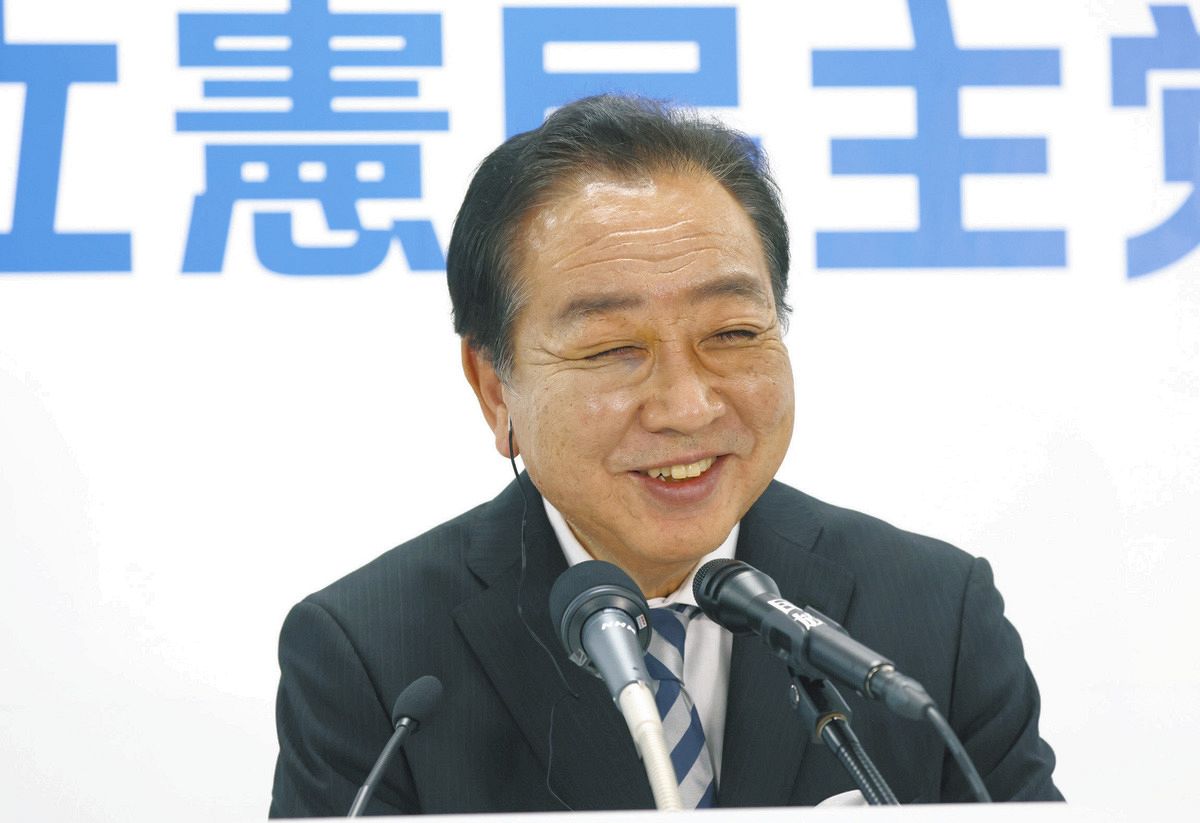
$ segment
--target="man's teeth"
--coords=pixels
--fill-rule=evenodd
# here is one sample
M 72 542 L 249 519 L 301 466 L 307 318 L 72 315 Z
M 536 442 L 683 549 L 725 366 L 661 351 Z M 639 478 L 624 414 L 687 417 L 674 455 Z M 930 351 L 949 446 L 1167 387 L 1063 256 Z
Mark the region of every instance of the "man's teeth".
M 715 461 L 711 456 L 689 464 L 680 464 L 647 470 L 646 473 L 652 478 L 658 478 L 662 480 L 681 480 L 698 476 L 709 469 Z

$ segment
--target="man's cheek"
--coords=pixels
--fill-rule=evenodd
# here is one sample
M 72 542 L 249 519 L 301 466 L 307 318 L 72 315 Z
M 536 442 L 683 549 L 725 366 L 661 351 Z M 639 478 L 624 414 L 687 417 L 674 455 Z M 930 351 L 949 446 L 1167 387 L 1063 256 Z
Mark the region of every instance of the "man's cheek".
M 790 382 L 773 379 L 765 379 L 748 385 L 743 384 L 737 400 L 739 419 L 756 440 L 767 439 L 774 440 L 780 434 L 789 438 L 794 418 L 794 399 Z
M 635 391 L 627 389 L 594 391 L 583 392 L 582 398 L 580 423 L 597 433 L 607 427 L 611 427 L 637 411 L 639 404 Z

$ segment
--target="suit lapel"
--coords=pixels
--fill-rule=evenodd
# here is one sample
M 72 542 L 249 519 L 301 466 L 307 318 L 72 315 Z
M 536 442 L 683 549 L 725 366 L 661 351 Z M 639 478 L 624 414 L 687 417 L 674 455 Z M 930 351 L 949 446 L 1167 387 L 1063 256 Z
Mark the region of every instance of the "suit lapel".
M 735 637 L 733 646 L 723 758 L 718 804 L 722 806 L 786 806 L 794 793 L 810 734 L 789 702 L 790 677 L 785 664 L 773 656 L 755 635 Z M 844 618 L 853 590 L 853 578 L 847 571 L 812 552 L 822 528 L 797 491 L 773 482 L 742 520 L 736 556 L 774 579 L 784 597 L 797 605 L 810 605 L 839 622 Z
M 471 536 L 466 552 L 466 563 L 488 588 L 453 612 L 456 623 L 544 769 L 550 764 L 550 785 L 572 809 L 653 808 L 653 797 L 625 724 L 602 682 L 569 661 L 551 625 L 548 610 L 549 589 L 567 565 L 545 514 L 542 501 L 525 474 L 521 477 L 529 497 L 525 534 L 527 560 L 523 583 L 520 569 L 521 495 L 514 482 L 494 501 Z M 552 766 L 550 762 L 550 716 L 554 710 Z M 518 595 L 522 613 L 517 612 Z

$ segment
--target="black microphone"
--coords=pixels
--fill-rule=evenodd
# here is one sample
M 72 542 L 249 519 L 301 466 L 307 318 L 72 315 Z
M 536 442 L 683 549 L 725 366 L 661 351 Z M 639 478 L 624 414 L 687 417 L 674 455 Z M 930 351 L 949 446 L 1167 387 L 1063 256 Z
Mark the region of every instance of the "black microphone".
M 799 608 L 782 597 L 773 579 L 744 562 L 730 559 L 715 559 L 702 566 L 694 576 L 693 589 L 697 603 L 708 617 L 735 634 L 756 633 L 772 652 L 800 671 L 814 671 L 871 699 L 881 700 L 896 713 L 914 720 L 924 719 L 928 710 L 935 707 L 932 699 L 918 682 L 897 672 L 891 661 L 855 640 L 836 622 L 810 608 Z
M 572 566 L 555 581 L 550 593 L 549 607 L 553 624 L 571 660 L 603 680 L 615 701 L 625 687 L 634 682 L 648 683 L 651 679 L 645 670 L 644 655 L 651 637 L 648 607 L 636 583 L 620 568 L 604 561 L 590 560 Z
M 348 817 L 360 816 L 379 782 L 388 763 L 407 737 L 416 732 L 422 723 L 429 719 L 436 711 L 442 698 L 443 688 L 440 679 L 431 675 L 424 675 L 408 685 L 395 701 L 391 715 L 394 731 L 357 794 L 349 811 Z

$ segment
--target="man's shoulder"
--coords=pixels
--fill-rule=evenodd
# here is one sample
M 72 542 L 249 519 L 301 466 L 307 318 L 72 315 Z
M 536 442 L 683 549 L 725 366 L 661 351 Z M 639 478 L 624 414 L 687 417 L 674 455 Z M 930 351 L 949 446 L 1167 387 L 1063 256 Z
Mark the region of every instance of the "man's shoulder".
M 380 598 L 402 601 L 409 598 L 427 598 L 436 594 L 443 597 L 479 590 L 465 559 L 473 538 L 482 525 L 488 522 L 499 498 L 478 505 L 398 545 L 305 598 L 335 613 L 354 609 L 357 605 Z
M 770 512 L 797 510 L 810 520 L 817 535 L 813 547 L 814 552 L 836 563 L 858 569 L 869 569 L 880 575 L 899 574 L 908 577 L 931 573 L 967 575 L 976 557 L 946 541 L 898 527 L 883 519 L 849 508 L 829 503 L 777 481 L 772 483 L 760 500 Z

